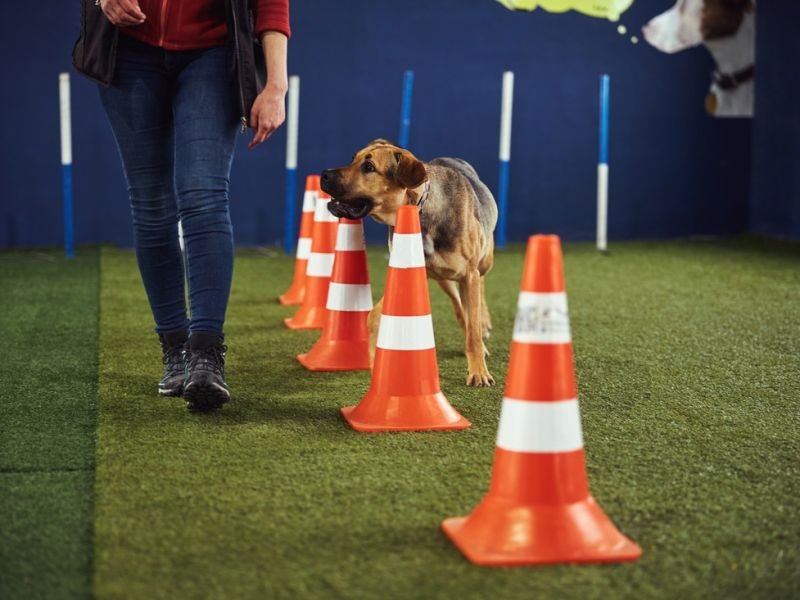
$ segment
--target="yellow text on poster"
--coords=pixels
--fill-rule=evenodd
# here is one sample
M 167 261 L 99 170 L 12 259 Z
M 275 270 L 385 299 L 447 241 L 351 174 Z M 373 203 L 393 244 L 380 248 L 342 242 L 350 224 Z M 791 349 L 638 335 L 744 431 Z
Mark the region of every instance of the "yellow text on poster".
M 539 7 L 549 12 L 558 13 L 574 10 L 589 16 L 597 18 L 605 18 L 616 22 L 622 13 L 630 7 L 634 0 L 497 0 L 511 10 L 524 10 L 531 11 Z

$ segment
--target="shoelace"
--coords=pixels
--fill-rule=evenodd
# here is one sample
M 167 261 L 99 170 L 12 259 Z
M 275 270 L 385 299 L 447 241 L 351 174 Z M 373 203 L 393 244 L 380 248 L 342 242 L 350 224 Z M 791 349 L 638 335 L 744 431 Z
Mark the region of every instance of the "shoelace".
M 167 349 L 164 353 L 162 361 L 163 360 L 167 374 L 171 375 L 183 373 L 184 369 L 184 351 L 181 347 Z
M 187 362 L 187 369 L 189 372 L 203 370 L 210 371 L 220 375 L 222 374 L 224 366 L 224 360 L 227 346 L 221 346 L 202 349 L 187 350 L 188 361 Z

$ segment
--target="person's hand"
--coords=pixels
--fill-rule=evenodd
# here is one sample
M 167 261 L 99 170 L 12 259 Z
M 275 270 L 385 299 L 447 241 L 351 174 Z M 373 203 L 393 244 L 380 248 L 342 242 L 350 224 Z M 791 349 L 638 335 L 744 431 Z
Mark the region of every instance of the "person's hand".
M 99 0 L 99 4 L 103 12 L 112 24 L 118 27 L 122 27 L 139 25 L 145 21 L 146 16 L 142 11 L 137 0 Z
M 257 97 L 251 109 L 250 125 L 255 131 L 254 136 L 248 145 L 248 149 L 253 149 L 264 141 L 283 124 L 285 117 L 285 99 L 286 91 L 285 87 L 273 86 L 268 84 Z

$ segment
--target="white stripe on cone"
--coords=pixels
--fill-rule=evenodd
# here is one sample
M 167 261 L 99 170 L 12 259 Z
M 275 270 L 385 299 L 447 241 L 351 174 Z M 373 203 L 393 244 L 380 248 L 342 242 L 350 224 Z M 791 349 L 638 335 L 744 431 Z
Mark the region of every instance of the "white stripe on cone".
M 331 277 L 333 265 L 335 255 L 331 253 L 321 253 L 311 252 L 308 261 L 306 274 L 309 276 L 320 277 Z
M 377 343 L 377 347 L 388 350 L 427 350 L 435 347 L 431 315 L 415 316 L 399 316 L 381 315 Z
M 328 196 L 324 198 L 317 198 L 314 220 L 316 222 L 338 222 L 338 218 L 330 213 L 327 207 L 329 200 Z
M 314 212 L 316 207 L 317 199 L 317 192 L 313 191 L 305 191 L 303 201 L 302 212 Z
M 309 258 L 311 251 L 312 238 L 299 238 L 298 240 L 296 256 L 297 259 L 306 260 Z
M 413 234 L 402 234 L 394 233 L 392 240 L 392 245 L 389 266 L 396 268 L 408 268 L 425 267 L 425 262 L 421 234 L 417 233 Z
M 520 400 L 505 398 L 503 399 L 496 447 L 513 452 L 544 453 L 569 452 L 583 448 L 583 442 L 578 401 L 576 399 L 548 402 Z
M 513 341 L 527 343 L 554 344 L 571 342 L 571 336 L 566 294 L 562 292 L 554 293 L 540 293 L 523 291 L 519 294 L 517 314 L 514 326 Z
M 340 223 L 337 229 L 337 237 L 335 250 L 340 251 L 356 251 L 365 250 L 365 243 L 363 229 L 361 224 Z
M 326 305 L 326 309 L 337 311 L 367 311 L 371 310 L 373 306 L 372 301 L 371 288 L 369 284 L 351 284 L 331 282 Z

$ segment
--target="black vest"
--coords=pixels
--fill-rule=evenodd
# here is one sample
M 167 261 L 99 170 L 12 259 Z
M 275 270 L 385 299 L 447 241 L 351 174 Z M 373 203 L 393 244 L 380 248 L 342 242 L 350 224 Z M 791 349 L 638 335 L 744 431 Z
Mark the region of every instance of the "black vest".
M 228 35 L 228 46 L 233 56 L 232 65 L 239 111 L 243 124 L 249 123 L 250 109 L 256 97 L 265 85 L 265 69 L 262 50 L 254 35 L 252 12 L 249 5 L 249 0 L 225 0 Z M 105 86 L 112 84 L 115 69 L 118 29 L 110 23 L 95 0 L 81 0 L 80 15 L 80 33 L 73 49 L 73 64 L 77 71 L 94 81 Z

